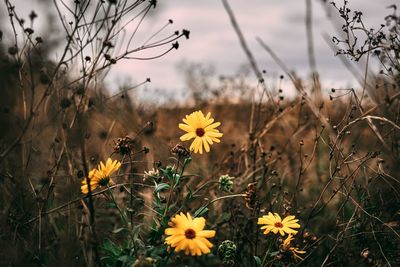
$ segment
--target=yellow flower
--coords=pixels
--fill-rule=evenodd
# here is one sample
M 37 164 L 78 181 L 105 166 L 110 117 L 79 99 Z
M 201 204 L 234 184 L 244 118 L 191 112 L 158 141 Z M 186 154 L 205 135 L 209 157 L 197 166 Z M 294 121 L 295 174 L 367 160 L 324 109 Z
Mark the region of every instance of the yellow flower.
M 91 191 L 95 189 L 99 186 L 104 186 L 110 184 L 114 183 L 113 182 L 110 176 L 115 172 L 121 167 L 121 162 L 117 161 L 118 160 L 112 161 L 112 158 L 108 158 L 105 165 L 104 165 L 102 161 L 100 163 L 97 167 L 97 169 L 94 169 L 89 172 L 89 176 Z M 82 184 L 81 189 L 82 193 L 87 194 L 88 192 L 88 187 L 87 182 L 85 177 L 82 182 Z
M 198 256 L 205 254 L 210 253 L 210 249 L 214 245 L 206 238 L 211 238 L 215 236 L 215 230 L 203 230 L 205 226 L 206 220 L 202 217 L 194 218 L 193 219 L 189 213 L 185 214 L 181 212 L 181 213 L 174 216 L 171 220 L 169 224 L 172 227 L 165 229 L 165 234 L 169 236 L 165 238 L 165 243 L 169 245 L 174 248 L 175 252 L 184 251 L 187 256 L 189 253 L 193 256 L 197 255 Z
M 297 223 L 299 219 L 295 219 L 295 216 L 290 216 L 290 215 L 286 217 L 282 220 L 280 216 L 276 213 L 272 214 L 273 213 L 269 212 L 268 215 L 265 215 L 258 219 L 258 224 L 266 224 L 260 228 L 265 229 L 264 234 L 267 234 L 272 231 L 275 235 L 279 232 L 284 237 L 285 233 L 290 234 L 295 234 L 298 232 L 295 230 L 291 228 L 300 228 L 300 225 Z
M 184 123 L 179 123 L 179 128 L 183 130 L 188 133 L 181 136 L 180 139 L 182 141 L 187 141 L 195 138 L 190 147 L 190 150 L 195 151 L 193 152 L 203 154 L 203 145 L 205 151 L 208 152 L 210 151 L 210 146 L 214 142 L 218 143 L 220 142 L 219 138 L 223 136 L 216 127 L 220 126 L 221 122 L 214 122 L 210 112 L 206 116 L 200 111 L 196 111 L 187 116 L 183 120 Z
M 293 234 L 289 234 L 287 238 L 284 241 L 282 247 L 284 250 L 292 252 L 294 257 L 298 259 L 302 260 L 304 259 L 297 254 L 305 254 L 306 252 L 307 251 L 300 250 L 296 247 L 292 247 L 290 243 L 294 239 L 292 235 Z

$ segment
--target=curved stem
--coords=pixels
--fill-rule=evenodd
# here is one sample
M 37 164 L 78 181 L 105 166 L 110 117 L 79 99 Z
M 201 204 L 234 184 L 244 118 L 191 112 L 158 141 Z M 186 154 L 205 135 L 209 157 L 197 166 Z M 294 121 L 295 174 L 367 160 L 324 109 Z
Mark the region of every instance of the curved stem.
M 232 195 L 228 195 L 219 197 L 212 200 L 204 206 L 197 213 L 200 214 L 210 205 L 215 202 L 220 200 L 225 199 L 237 197 L 243 197 L 247 195 L 245 194 L 234 194 Z M 193 217 L 198 217 L 196 216 L 195 216 Z
M 220 182 L 217 181 L 207 181 L 207 182 L 203 184 L 191 194 L 194 195 L 204 188 L 206 186 L 212 184 L 216 184 Z
M 115 205 L 121 216 L 124 222 L 128 227 L 129 225 L 129 224 L 126 217 L 125 216 L 125 215 L 122 211 L 118 205 L 116 201 L 109 185 L 107 183 L 107 190 L 109 193 L 111 197 L 111 199 Z

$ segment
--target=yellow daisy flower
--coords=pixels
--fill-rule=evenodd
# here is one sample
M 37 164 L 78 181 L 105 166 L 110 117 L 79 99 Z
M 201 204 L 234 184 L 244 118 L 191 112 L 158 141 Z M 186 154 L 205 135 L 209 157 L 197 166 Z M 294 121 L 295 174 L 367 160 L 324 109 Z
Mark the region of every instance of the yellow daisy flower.
M 193 256 L 197 255 L 198 256 L 205 254 L 210 253 L 210 249 L 214 245 L 206 238 L 211 238 L 215 236 L 215 230 L 203 230 L 205 226 L 206 220 L 202 217 L 194 218 L 193 219 L 189 213 L 185 214 L 181 212 L 181 213 L 174 216 L 168 224 L 172 227 L 165 229 L 165 234 L 169 236 L 165 238 L 165 243 L 174 248 L 175 252 L 184 251 L 187 256 L 189 253 Z
M 210 151 L 210 146 L 213 142 L 218 143 L 221 141 L 217 138 L 224 136 L 216 128 L 222 123 L 218 122 L 214 122 L 210 112 L 206 116 L 200 111 L 196 111 L 187 116 L 183 120 L 184 123 L 179 123 L 179 128 L 188 133 L 181 136 L 180 139 L 182 141 L 187 141 L 195 138 L 190 147 L 190 150 L 195 151 L 193 152 L 203 154 L 203 145 L 205 151 L 208 152 Z
M 118 160 L 112 161 L 112 158 L 108 158 L 105 165 L 104 165 L 102 161 L 100 163 L 97 167 L 97 169 L 94 169 L 89 172 L 89 176 L 91 191 L 95 189 L 99 186 L 104 186 L 109 184 L 113 184 L 113 182 L 110 176 L 115 172 L 121 167 L 121 162 L 117 161 Z M 88 187 L 87 182 L 85 177 L 82 182 L 81 190 L 83 194 L 88 194 Z
M 258 219 L 258 224 L 266 224 L 260 228 L 265 229 L 264 234 L 267 234 L 272 231 L 275 235 L 279 232 L 284 237 L 285 233 L 290 234 L 295 234 L 299 231 L 297 231 L 291 228 L 300 228 L 300 226 L 297 222 L 299 220 L 294 218 L 296 217 L 290 215 L 286 217 L 282 220 L 280 216 L 276 213 L 272 214 L 273 213 L 269 212 L 268 215 L 265 215 Z
M 293 234 L 289 234 L 287 238 L 284 241 L 282 245 L 282 247 L 284 250 L 292 252 L 294 257 L 298 259 L 302 260 L 304 259 L 297 254 L 305 254 L 306 252 L 307 251 L 300 250 L 296 247 L 292 247 L 291 245 L 291 241 L 294 239 L 292 235 Z

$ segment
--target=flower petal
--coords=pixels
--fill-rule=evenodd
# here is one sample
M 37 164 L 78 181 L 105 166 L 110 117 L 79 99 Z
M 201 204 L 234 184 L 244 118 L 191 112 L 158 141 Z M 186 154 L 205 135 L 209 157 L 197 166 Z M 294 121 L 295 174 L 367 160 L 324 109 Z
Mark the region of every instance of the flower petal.
M 179 128 L 187 132 L 194 132 L 195 130 L 192 126 L 185 124 L 180 123 L 178 126 Z
M 206 138 L 205 137 L 204 135 L 202 138 L 202 142 L 204 146 L 205 151 L 208 152 L 210 151 L 210 147 Z
M 211 238 L 215 236 L 216 232 L 217 231 L 211 230 L 201 230 L 203 231 L 199 231 L 196 235 L 197 236 L 207 238 Z
M 296 216 L 290 215 L 286 217 L 282 220 L 282 223 L 286 223 L 296 218 L 294 217 Z
M 221 125 L 221 123 L 220 122 L 216 122 L 216 123 L 211 124 L 206 127 L 205 126 L 205 131 L 208 131 L 217 127 Z
M 181 136 L 180 139 L 182 141 L 187 141 L 196 137 L 196 134 L 194 132 L 190 132 L 188 133 L 187 133 Z
M 197 238 L 193 239 L 193 240 L 202 252 L 202 253 L 206 254 L 210 253 L 210 251 L 209 247 L 198 238 Z
M 198 217 L 200 218 L 194 218 L 192 222 L 192 227 L 196 232 L 198 231 L 202 231 L 204 229 L 206 221 L 203 217 Z

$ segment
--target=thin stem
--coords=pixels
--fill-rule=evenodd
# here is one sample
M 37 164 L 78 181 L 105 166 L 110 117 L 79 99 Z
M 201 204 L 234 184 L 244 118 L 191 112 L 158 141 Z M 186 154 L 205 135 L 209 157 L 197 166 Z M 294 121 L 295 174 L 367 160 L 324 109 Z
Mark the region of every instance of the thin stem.
M 111 190 L 111 189 L 107 183 L 107 189 L 111 197 L 111 199 L 115 205 L 115 206 L 120 214 L 122 219 L 123 219 L 124 223 L 128 226 L 129 224 L 125 215 L 122 211 L 118 204 L 117 203 Z
M 213 203 L 217 201 L 230 198 L 239 197 L 244 197 L 247 195 L 245 194 L 235 194 L 231 195 L 228 195 L 219 197 L 212 200 L 204 206 L 196 213 L 200 214 L 209 206 Z M 195 217 L 197 217 L 196 215 Z

